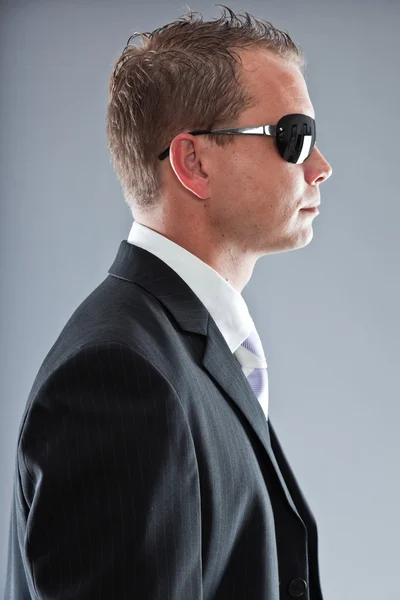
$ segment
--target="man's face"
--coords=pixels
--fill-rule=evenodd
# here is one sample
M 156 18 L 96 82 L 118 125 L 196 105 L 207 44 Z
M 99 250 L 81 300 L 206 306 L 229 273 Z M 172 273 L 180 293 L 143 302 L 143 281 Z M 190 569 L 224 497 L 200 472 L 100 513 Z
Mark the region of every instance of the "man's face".
M 332 174 L 331 168 L 316 146 L 307 160 L 302 164 L 287 163 L 278 153 L 274 136 L 237 135 L 233 145 L 222 148 L 214 145 L 212 151 L 217 167 L 211 175 L 211 197 L 219 200 L 210 204 L 210 218 L 214 229 L 224 232 L 227 238 L 236 239 L 244 252 L 248 251 L 258 256 L 300 248 L 308 244 L 313 236 L 312 225 L 315 215 L 300 210 L 303 206 L 319 204 L 320 199 L 319 184 Z M 258 101 L 257 105 L 242 113 L 240 120 L 230 126 L 241 127 L 264 125 L 275 125 L 281 117 L 287 114 L 300 113 L 316 118 L 304 78 L 298 68 L 277 57 L 265 52 L 241 52 L 246 86 Z

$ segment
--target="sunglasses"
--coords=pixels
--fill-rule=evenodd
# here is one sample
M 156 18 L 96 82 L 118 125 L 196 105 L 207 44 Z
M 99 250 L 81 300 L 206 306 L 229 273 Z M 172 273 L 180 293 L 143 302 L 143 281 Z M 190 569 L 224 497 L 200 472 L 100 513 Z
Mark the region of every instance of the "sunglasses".
M 276 125 L 263 125 L 256 127 L 233 128 L 229 129 L 203 130 L 196 130 L 188 132 L 193 135 L 208 134 L 263 135 L 275 137 L 277 149 L 282 158 L 289 163 L 302 164 L 310 155 L 314 147 L 316 140 L 316 129 L 315 120 L 307 115 L 299 114 L 289 114 L 282 117 Z M 157 156 L 162 161 L 169 155 L 169 147 Z

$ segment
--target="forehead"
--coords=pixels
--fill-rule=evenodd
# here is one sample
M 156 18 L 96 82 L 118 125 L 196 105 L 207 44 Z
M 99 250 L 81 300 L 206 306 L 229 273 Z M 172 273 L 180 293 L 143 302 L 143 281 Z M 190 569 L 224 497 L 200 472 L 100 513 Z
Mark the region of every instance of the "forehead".
M 242 115 L 256 118 L 267 119 L 274 123 L 285 114 L 294 113 L 300 113 L 315 118 L 315 112 L 309 96 L 305 80 L 299 68 L 283 59 L 265 50 L 255 51 L 241 51 L 242 69 L 243 82 L 253 95 L 257 104 Z

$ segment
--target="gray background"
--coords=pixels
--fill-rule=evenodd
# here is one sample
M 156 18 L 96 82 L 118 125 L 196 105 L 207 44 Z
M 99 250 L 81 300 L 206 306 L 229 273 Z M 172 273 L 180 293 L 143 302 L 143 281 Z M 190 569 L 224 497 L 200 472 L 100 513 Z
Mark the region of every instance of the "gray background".
M 320 565 L 324 600 L 373 600 L 400 597 L 399 560 L 399 405 L 400 207 L 398 190 L 399 124 L 399 49 L 400 3 L 388 0 L 368 1 L 275 0 L 267 2 L 227 3 L 234 11 L 245 10 L 286 30 L 305 52 L 308 62 L 306 81 L 316 113 L 318 145 L 333 167 L 333 175 L 321 188 L 320 215 L 314 219 L 314 239 L 304 250 L 261 257 L 243 294 L 258 329 L 269 362 L 270 414 L 282 443 L 319 525 Z M 0 230 L 1 307 L 0 362 L 1 409 L 0 418 L 0 595 L 4 586 L 12 483 L 18 427 L 31 386 L 42 361 L 75 308 L 106 277 L 121 240 L 127 238 L 132 220 L 109 160 L 105 128 L 109 76 L 113 65 L 131 33 L 154 29 L 186 13 L 187 5 L 176 2 L 30 2 L 3 2 L 0 6 L 1 209 Z M 218 18 L 222 11 L 211 2 L 196 1 L 188 5 L 208 19 Z

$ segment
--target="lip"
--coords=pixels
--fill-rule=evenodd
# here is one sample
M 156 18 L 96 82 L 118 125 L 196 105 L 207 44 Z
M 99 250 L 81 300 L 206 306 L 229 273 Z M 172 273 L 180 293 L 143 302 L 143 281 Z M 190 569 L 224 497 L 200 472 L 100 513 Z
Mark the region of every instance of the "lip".
M 303 208 L 299 210 L 302 211 L 312 214 L 319 214 L 319 209 L 316 207 L 313 207 L 309 208 Z

